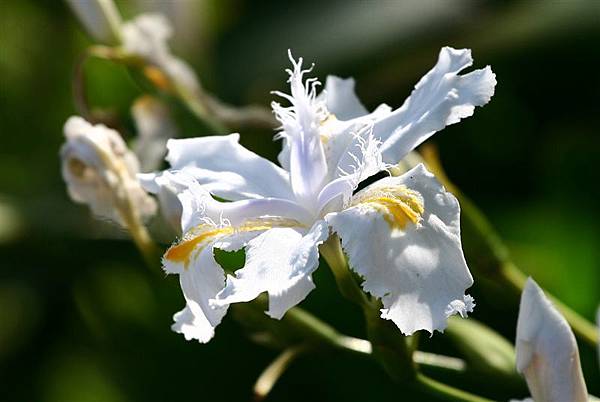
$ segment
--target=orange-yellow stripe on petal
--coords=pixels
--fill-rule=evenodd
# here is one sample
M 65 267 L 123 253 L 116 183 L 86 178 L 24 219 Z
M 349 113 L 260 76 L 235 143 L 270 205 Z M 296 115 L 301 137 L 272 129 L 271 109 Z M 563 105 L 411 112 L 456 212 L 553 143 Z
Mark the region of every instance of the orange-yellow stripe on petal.
M 180 242 L 170 247 L 164 254 L 164 258 L 172 263 L 184 264 L 184 269 L 187 269 L 191 259 L 192 254 L 197 251 L 201 251 L 208 243 L 217 239 L 217 238 L 237 233 L 269 230 L 274 227 L 302 227 L 303 225 L 294 220 L 275 218 L 268 218 L 256 220 L 248 221 L 238 227 L 226 226 L 219 228 L 204 224 L 197 226 L 189 231 Z
M 177 244 L 170 247 L 165 253 L 164 258 L 172 262 L 179 263 L 183 263 L 186 269 L 189 263 L 191 254 L 201 245 L 218 236 L 233 233 L 233 228 L 229 227 L 224 227 L 206 231 L 198 235 L 184 239 Z
M 405 229 L 409 223 L 417 224 L 421 218 L 424 211 L 424 207 L 422 199 L 419 193 L 402 186 L 390 187 L 375 190 L 356 200 L 352 206 L 362 205 L 376 210 L 381 213 L 386 221 L 392 229 Z

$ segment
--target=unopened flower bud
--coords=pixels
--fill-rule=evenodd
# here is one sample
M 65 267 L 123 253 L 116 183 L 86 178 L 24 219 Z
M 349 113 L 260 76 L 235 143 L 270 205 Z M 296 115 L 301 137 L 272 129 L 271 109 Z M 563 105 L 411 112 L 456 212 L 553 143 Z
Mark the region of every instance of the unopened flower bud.
M 120 135 L 114 130 L 110 129 L 103 125 L 92 125 L 80 117 L 74 117 L 68 119 L 64 127 L 66 142 L 61 148 L 62 172 L 70 197 L 76 202 L 88 204 L 94 214 L 116 221 L 124 226 L 133 213 L 138 218 L 144 218 L 154 214 L 156 207 L 154 200 L 142 189 L 135 175 L 139 172 L 139 164 L 137 158 L 127 147 Z
M 580 402 L 588 402 L 588 395 L 580 364 L 578 348 L 575 338 L 567 322 L 546 297 L 540 287 L 530 278 L 527 282 L 521 298 L 516 337 L 516 366 L 518 371 L 524 375 L 534 401 L 539 402 L 561 402 L 565 401 Z

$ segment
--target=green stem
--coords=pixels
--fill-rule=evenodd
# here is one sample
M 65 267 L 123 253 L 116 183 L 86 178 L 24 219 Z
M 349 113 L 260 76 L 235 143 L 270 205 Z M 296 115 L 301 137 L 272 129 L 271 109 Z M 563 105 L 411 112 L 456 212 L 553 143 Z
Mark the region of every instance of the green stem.
M 272 333 L 282 341 L 289 344 L 295 344 L 300 343 L 317 347 L 319 345 L 341 350 L 367 357 L 373 357 L 373 348 L 370 341 L 345 335 L 340 333 L 334 328 L 300 307 L 295 307 L 289 310 L 281 321 L 274 321 L 263 313 L 267 306 L 267 298 L 261 295 L 254 301 L 250 303 L 231 305 L 235 316 L 243 325 L 250 326 L 252 331 L 267 331 Z M 425 352 L 417 351 L 412 355 L 417 365 L 426 368 L 432 372 L 464 374 L 466 369 L 466 363 L 461 359 Z
M 222 122 L 218 120 L 212 112 L 206 98 L 205 94 L 201 93 L 192 93 L 186 88 L 179 85 L 175 85 L 175 93 L 182 102 L 186 105 L 188 109 L 214 132 L 213 134 L 225 134 L 230 133 L 228 129 Z
M 167 92 L 174 96 L 186 106 L 188 110 L 205 124 L 215 134 L 227 134 L 233 129 L 238 129 L 250 127 L 273 130 L 278 126 L 278 122 L 270 111 L 264 107 L 255 105 L 236 107 L 223 102 L 199 86 L 196 90 L 191 90 L 172 79 L 166 72 L 159 69 L 156 65 L 150 64 L 144 59 L 137 56 L 124 53 L 122 48 L 96 45 L 90 47 L 86 53 L 86 57 L 78 64 L 76 72 L 76 87 L 75 98 L 78 104 L 83 104 L 87 107 L 83 84 L 83 63 L 91 56 L 119 63 L 143 72 L 146 80 L 159 90 Z M 158 72 L 158 76 L 153 78 L 146 75 L 149 67 Z
M 288 325 L 303 332 L 310 337 L 332 347 L 344 349 L 349 351 L 361 354 L 371 354 L 370 345 L 365 343 L 366 341 L 360 339 L 342 335 L 335 329 L 308 312 L 300 308 L 296 307 L 289 310 L 281 321 Z
M 415 345 L 408 346 L 407 337 L 400 334 L 397 328 L 391 321 L 380 319 L 380 302 L 370 301 L 359 287 L 351 273 L 341 247 L 340 241 L 337 235 L 333 235 L 322 245 L 320 250 L 332 271 L 339 289 L 344 296 L 362 307 L 366 321 L 368 337 L 372 347 L 372 354 L 380 363 L 388 374 L 395 382 L 409 386 L 416 386 L 424 392 L 443 397 L 447 401 L 478 401 L 482 402 L 488 400 L 438 382 L 425 376 L 418 372 L 413 351 Z M 453 367 L 458 371 L 462 370 L 465 366 Z
M 425 367 L 442 372 L 447 372 L 462 373 L 467 369 L 465 361 L 459 358 L 435 354 L 417 350 L 413 352 L 413 359 L 418 367 Z
M 260 296 L 255 301 L 241 305 L 233 305 L 234 315 L 242 324 L 247 326 L 252 321 L 251 329 L 259 334 L 265 332 L 271 333 L 278 341 L 283 343 L 284 352 L 277 357 L 262 374 L 255 386 L 255 393 L 260 400 L 268 393 L 278 379 L 293 360 L 303 353 L 327 349 L 339 350 L 370 358 L 379 358 L 375 349 L 369 341 L 341 334 L 331 326 L 299 307 L 295 307 L 289 310 L 280 322 L 274 321 L 265 316 L 263 312 L 266 307 L 267 301 L 266 297 Z M 416 365 L 433 374 L 450 376 L 459 380 L 465 380 L 464 376 L 468 375 L 465 362 L 461 359 L 426 352 L 416 351 L 412 356 Z M 407 378 L 394 377 L 407 386 L 414 385 L 414 375 Z M 395 332 L 395 339 L 404 339 Z M 396 354 L 395 350 L 390 352 L 391 356 Z
M 124 220 L 134 243 L 140 252 L 146 264 L 151 270 L 155 270 L 160 260 L 160 254 L 158 249 L 148 232 L 146 228 L 138 217 L 130 216 Z
M 363 291 L 359 287 L 350 272 L 341 246 L 339 237 L 334 233 L 326 242 L 321 245 L 320 252 L 328 264 L 334 276 L 339 289 L 343 296 L 349 300 L 361 306 L 371 305 Z
M 332 235 L 321 247 L 320 251 L 330 267 L 342 295 L 351 301 L 361 306 L 366 320 L 368 337 L 373 349 L 373 354 L 380 362 L 390 377 L 399 382 L 409 380 L 414 377 L 416 371 L 412 356 L 412 349 L 408 347 L 405 337 L 401 335 L 392 322 L 380 319 L 380 303 L 370 301 L 358 285 L 351 273 L 341 247 L 338 235 Z
M 370 341 L 341 334 L 332 327 L 301 308 L 296 307 L 289 310 L 283 320 L 284 323 L 289 323 L 296 328 L 302 328 L 303 332 L 310 333 L 313 339 L 318 339 L 324 344 L 353 353 L 368 356 L 372 356 L 374 352 Z M 417 351 L 413 354 L 414 362 L 419 366 L 426 367 L 435 371 L 450 371 L 458 373 L 464 372 L 466 368 L 465 362 L 461 359 L 425 352 Z M 396 338 L 403 338 L 396 334 Z M 377 321 L 382 321 L 379 317 Z
M 407 337 L 403 336 L 393 322 L 380 318 L 379 308 L 373 308 L 369 309 L 365 308 L 364 312 L 366 320 L 368 337 L 372 344 L 374 357 L 378 360 L 391 378 L 398 383 L 409 383 L 413 382 L 417 372 L 415 363 L 412 354 L 412 349 L 408 346 Z
M 513 290 L 517 297 L 521 294 L 526 280 L 526 276 L 509 257 L 508 249 L 485 216 L 468 197 L 467 197 L 449 180 L 444 171 L 439 160 L 436 149 L 430 145 L 426 145 L 421 148 L 421 153 L 427 164 L 443 185 L 459 199 L 461 207 L 464 232 L 473 231 L 473 240 L 464 247 L 469 247 L 472 260 L 483 275 Z M 550 298 L 568 322 L 577 336 L 591 345 L 595 346 L 598 342 L 598 334 L 595 326 L 579 314 L 545 291 L 546 295 Z
M 466 392 L 430 378 L 422 374 L 417 374 L 416 379 L 417 389 L 446 401 L 467 402 L 491 402 L 491 400 Z
M 135 244 L 142 255 L 148 267 L 152 270 L 156 267 L 158 261 L 160 261 L 158 249 L 148 232 L 143 222 L 139 209 L 128 190 L 128 183 L 133 179 L 123 161 L 108 154 L 98 149 L 98 155 L 108 170 L 114 173 L 118 180 L 111 184 L 111 189 L 115 207 L 124 225 L 128 230 Z

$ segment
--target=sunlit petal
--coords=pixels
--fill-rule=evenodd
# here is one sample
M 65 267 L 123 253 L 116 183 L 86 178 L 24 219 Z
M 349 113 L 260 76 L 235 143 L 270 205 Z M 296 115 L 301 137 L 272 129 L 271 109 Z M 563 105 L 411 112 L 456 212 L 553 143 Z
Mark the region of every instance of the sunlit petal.
M 318 198 L 318 206 L 321 211 L 327 206 L 339 209 L 344 207 L 348 204 L 353 192 L 358 186 L 360 182 L 377 173 L 385 169 L 380 149 L 380 142 L 373 137 L 370 126 L 366 126 L 361 132 L 357 133 L 353 142 L 355 148 L 345 153 L 338 163 L 337 170 L 334 176 L 336 178 L 329 182 L 321 191 Z M 329 205 L 327 204 L 335 200 L 335 205 Z
M 353 206 L 341 212 L 329 214 L 325 217 L 342 240 L 342 245 L 349 258 L 350 266 L 365 279 L 362 285 L 364 290 L 382 299 L 382 318 L 393 320 L 403 333 L 409 335 L 421 329 L 431 332 L 445 329 L 448 316 L 458 313 L 465 316 L 474 306 L 471 296 L 465 296 L 465 290 L 472 285 L 473 281 L 465 262 L 461 247 L 459 225 L 459 206 L 457 200 L 447 192 L 423 166 L 419 165 L 402 176 L 383 179 L 358 193 L 353 200 Z
M 284 146 L 289 148 L 289 167 L 290 179 L 295 196 L 299 201 L 308 206 L 315 206 L 317 195 L 323 185 L 327 175 L 327 165 L 319 131 L 319 127 L 327 116 L 327 112 L 324 103 L 316 98 L 316 90 L 319 82 L 312 77 L 303 82 L 303 75 L 312 69 L 302 70 L 303 58 L 295 61 L 290 52 L 289 57 L 293 65 L 293 69 L 288 70 L 291 94 L 276 92 L 274 93 L 290 101 L 291 106 L 285 107 L 276 102 L 271 103 L 273 110 L 277 118 L 282 124 L 282 130 L 277 134 L 284 139 Z
M 237 200 L 247 198 L 273 197 L 293 200 L 294 196 L 289 183 L 288 173 L 271 162 L 255 154 L 239 144 L 239 134 L 232 134 L 227 136 L 218 136 L 176 140 L 170 140 L 167 145 L 168 151 L 167 160 L 173 169 L 177 170 L 186 168 L 211 193 L 227 200 Z
M 329 232 L 327 225 L 324 221 L 318 221 L 307 233 L 293 228 L 275 228 L 267 231 L 248 242 L 247 246 L 245 267 L 237 271 L 235 276 L 228 276 L 226 287 L 217 297 L 213 304 L 219 306 L 237 302 L 245 302 L 255 299 L 261 292 L 267 292 L 269 296 L 269 309 L 266 313 L 274 318 L 280 319 L 286 311 L 303 300 L 314 287 L 311 275 L 318 265 L 319 259 L 318 246 L 327 239 Z
M 463 75 L 459 75 L 460 71 L 472 65 L 471 51 L 467 49 L 455 49 L 445 46 L 440 52 L 437 64 L 418 82 L 410 96 L 401 107 L 376 123 L 374 127 L 374 136 L 383 142 L 384 161 L 391 163 L 397 163 L 402 157 L 415 148 L 433 134 L 448 125 L 456 123 L 463 118 L 471 116 L 476 106 L 481 106 L 487 103 L 493 94 L 496 83 L 495 75 L 489 66 Z
M 353 78 L 343 79 L 337 76 L 329 75 L 326 80 L 324 90 L 320 96 L 324 95 L 326 105 L 328 110 L 339 120 L 350 120 L 368 114 L 368 112 L 355 94 L 355 82 Z
M 189 266 L 180 273 L 180 283 L 186 302 L 186 307 L 174 316 L 173 330 L 184 335 L 187 340 L 196 339 L 203 343 L 207 342 L 214 336 L 214 328 L 219 324 L 226 313 L 228 306 L 224 305 L 217 307 L 209 307 L 209 302 L 217 293 L 223 289 L 225 282 L 225 275 L 222 268 L 218 265 L 214 259 L 212 246 L 207 246 L 194 258 Z

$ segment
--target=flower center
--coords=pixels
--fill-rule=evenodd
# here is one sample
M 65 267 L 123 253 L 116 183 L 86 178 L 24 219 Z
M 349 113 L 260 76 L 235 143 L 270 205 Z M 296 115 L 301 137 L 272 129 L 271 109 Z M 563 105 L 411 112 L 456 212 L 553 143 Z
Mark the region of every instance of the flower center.
M 353 206 L 360 205 L 373 209 L 381 213 L 386 221 L 392 229 L 405 229 L 408 223 L 416 224 L 419 222 L 424 211 L 424 207 L 422 199 L 419 193 L 403 186 L 378 189 L 363 196 L 355 200 L 352 204 Z

